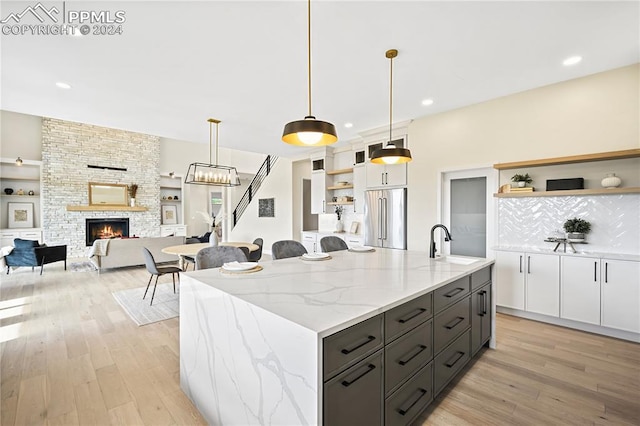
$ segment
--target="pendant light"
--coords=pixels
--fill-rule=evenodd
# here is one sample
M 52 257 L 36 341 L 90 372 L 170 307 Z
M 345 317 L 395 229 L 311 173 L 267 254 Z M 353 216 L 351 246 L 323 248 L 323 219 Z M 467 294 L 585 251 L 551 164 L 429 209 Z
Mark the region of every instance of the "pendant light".
M 311 9 L 311 1 L 308 0 L 308 47 L 308 114 L 303 120 L 293 121 L 286 124 L 283 132 L 282 141 L 292 145 L 307 146 L 320 146 L 334 144 L 337 140 L 337 134 L 334 124 L 327 122 L 318 120 L 312 115 L 311 106 Z
M 398 56 L 398 51 L 395 49 L 390 49 L 385 54 L 386 58 L 390 59 L 390 84 L 389 107 L 389 140 L 386 146 L 373 152 L 371 159 L 371 162 L 377 164 L 398 164 L 410 162 L 412 159 L 410 150 L 405 148 L 395 146 L 392 142 L 392 129 L 393 83 L 393 59 Z
M 219 125 L 221 121 L 213 118 L 209 118 L 210 138 L 209 142 L 209 164 L 197 162 L 190 164 L 184 182 L 188 184 L 198 184 L 203 185 L 228 187 L 239 186 L 240 182 L 237 171 L 235 167 L 221 165 L 217 164 L 218 158 L 218 145 Z M 216 125 L 215 163 L 212 162 L 212 142 L 213 124 Z

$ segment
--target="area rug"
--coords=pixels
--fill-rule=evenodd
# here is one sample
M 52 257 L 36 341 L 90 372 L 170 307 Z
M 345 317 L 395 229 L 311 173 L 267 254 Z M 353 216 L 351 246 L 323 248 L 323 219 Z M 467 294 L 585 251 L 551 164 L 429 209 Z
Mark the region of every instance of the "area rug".
M 145 325 L 179 316 L 179 296 L 178 285 L 176 282 L 176 294 L 173 293 L 173 286 L 171 283 L 165 284 L 158 284 L 152 306 L 150 306 L 151 295 L 153 291 L 153 283 L 152 283 L 145 299 L 142 298 L 144 294 L 146 287 L 135 288 L 131 289 L 117 291 L 112 293 L 115 299 L 135 323 L 139 326 Z
M 69 269 L 73 272 L 93 272 L 97 270 L 95 266 L 90 262 L 86 261 L 87 262 L 76 262 L 72 263 L 69 265 Z

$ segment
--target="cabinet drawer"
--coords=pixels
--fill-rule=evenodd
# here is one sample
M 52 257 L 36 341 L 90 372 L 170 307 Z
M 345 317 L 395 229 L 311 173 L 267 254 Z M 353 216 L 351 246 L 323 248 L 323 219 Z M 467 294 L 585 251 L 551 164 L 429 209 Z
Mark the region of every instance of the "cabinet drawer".
M 315 234 L 302 234 L 302 237 L 303 241 L 316 242 L 317 239 Z
M 491 280 L 491 266 L 484 268 L 471 274 L 471 290 L 473 291 L 477 289 Z
M 327 337 L 323 341 L 323 364 L 324 380 L 328 379 L 339 372 L 339 371 L 352 365 L 364 357 L 369 355 L 383 346 L 383 315 L 381 314 Z
M 448 383 L 463 367 L 470 360 L 470 330 L 459 337 L 448 347 L 434 358 L 434 396 L 436 396 Z
M 328 426 L 375 425 L 381 425 L 383 418 L 383 397 L 382 392 L 383 372 L 382 351 L 378 351 L 324 384 L 323 407 L 323 424 Z
M 385 394 L 389 394 L 395 390 L 401 383 L 430 361 L 433 355 L 432 336 L 432 320 L 424 323 L 385 347 Z
M 455 304 L 436 316 L 434 320 L 434 350 L 436 354 L 450 343 L 450 342 L 467 329 L 470 324 L 470 299 L 467 295 L 465 299 L 460 301 Z
M 386 400 L 385 407 L 385 426 L 392 426 L 407 425 L 415 419 L 433 399 L 432 386 L 433 363 L 430 363 L 422 368 L 418 373 Z
M 433 292 L 434 302 L 434 312 L 437 313 L 441 311 L 450 305 L 461 299 L 470 293 L 470 276 L 465 276 L 436 290 Z
M 432 317 L 432 292 L 410 301 L 390 310 L 385 313 L 385 342 L 387 343 L 419 324 L 427 320 Z

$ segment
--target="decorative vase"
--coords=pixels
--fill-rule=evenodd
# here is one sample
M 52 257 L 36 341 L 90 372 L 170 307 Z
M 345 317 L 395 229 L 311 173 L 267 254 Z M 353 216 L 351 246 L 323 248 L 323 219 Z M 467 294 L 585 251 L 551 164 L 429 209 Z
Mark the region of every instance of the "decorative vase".
M 135 205 L 136 199 L 134 198 L 130 198 L 130 207 L 135 207 Z
M 614 174 L 616 173 L 610 173 L 606 175 L 606 177 L 602 179 L 601 184 L 603 187 L 609 189 L 617 187 L 622 183 L 621 179 Z
M 213 247 L 218 246 L 218 237 L 215 227 L 211 232 L 209 238 L 209 245 Z
M 585 235 L 584 233 L 570 232 L 572 233 L 567 233 L 567 238 L 569 241 L 576 242 L 581 242 L 585 240 Z
M 518 181 L 517 184 L 518 187 L 521 188 L 525 187 L 526 186 L 526 182 L 524 181 Z
M 10 195 L 14 192 L 12 188 L 5 188 L 4 191 L 6 195 Z
M 341 219 L 336 222 L 336 232 L 340 232 L 339 233 L 344 231 L 344 224 Z

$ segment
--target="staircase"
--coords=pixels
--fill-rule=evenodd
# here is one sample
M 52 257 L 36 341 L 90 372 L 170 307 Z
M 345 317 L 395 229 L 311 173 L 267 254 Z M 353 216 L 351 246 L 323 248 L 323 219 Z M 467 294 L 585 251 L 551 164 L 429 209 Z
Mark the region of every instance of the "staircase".
M 233 212 L 233 227 L 235 227 L 244 212 L 251 202 L 263 182 L 270 173 L 278 158 L 277 156 L 268 155 L 253 179 Z

